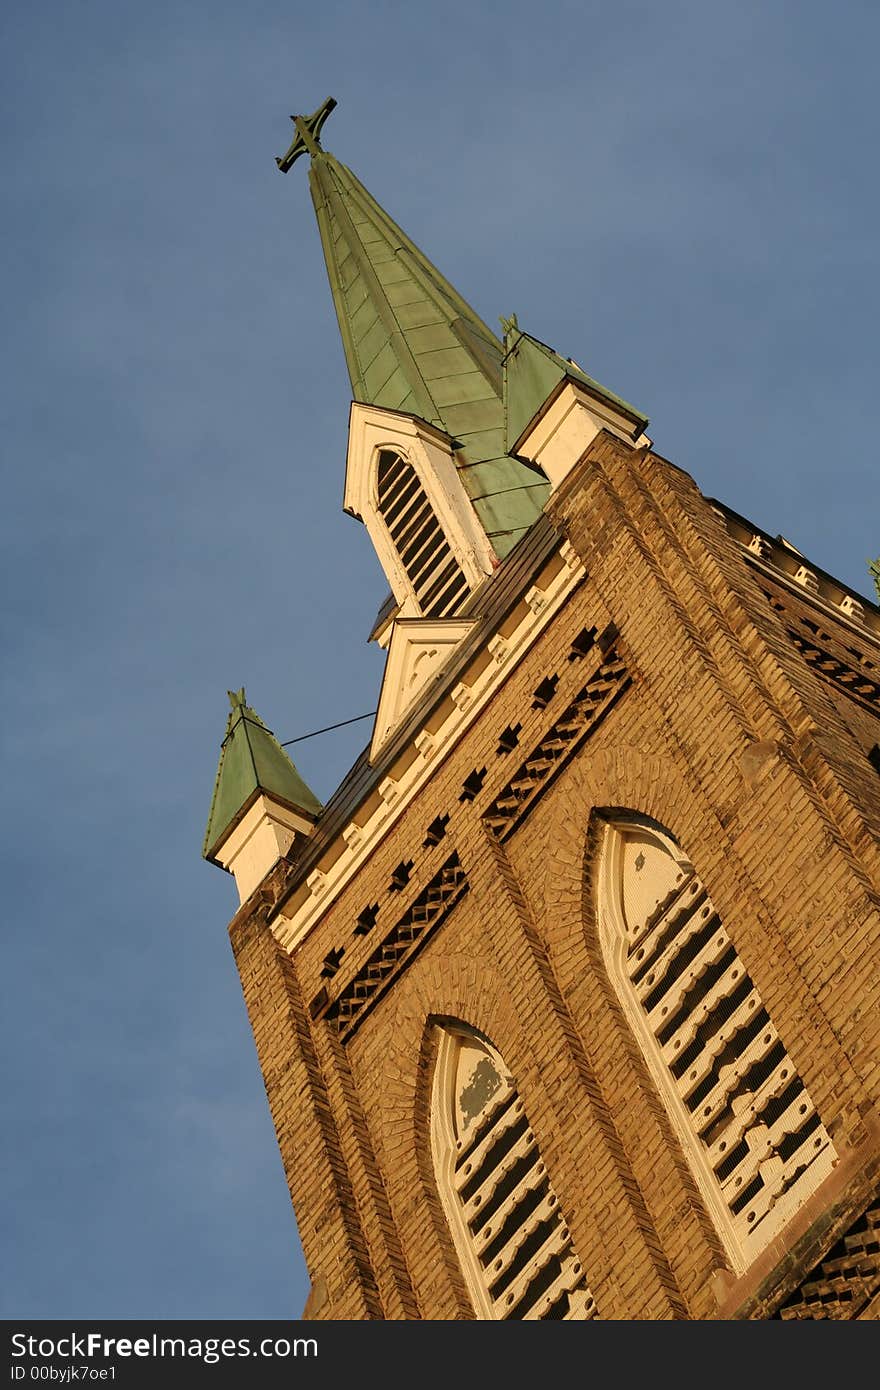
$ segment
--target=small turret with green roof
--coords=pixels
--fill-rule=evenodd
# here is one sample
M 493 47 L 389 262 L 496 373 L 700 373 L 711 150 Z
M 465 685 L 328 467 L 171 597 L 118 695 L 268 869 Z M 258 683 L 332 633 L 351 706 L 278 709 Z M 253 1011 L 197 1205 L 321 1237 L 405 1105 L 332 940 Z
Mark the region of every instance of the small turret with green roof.
M 511 453 L 515 452 L 520 438 L 535 418 L 554 398 L 560 386 L 566 381 L 572 381 L 586 387 L 591 394 L 631 421 L 633 439 L 647 427 L 649 417 L 591 378 L 575 363 L 520 329 L 515 314 L 501 321 L 505 336 L 503 396 L 505 447 Z
M 211 862 L 221 864 L 217 852 L 260 796 L 265 794 L 311 824 L 322 811 L 321 803 L 309 788 L 284 750 L 256 713 L 246 702 L 244 687 L 237 691 L 228 691 L 231 708 L 223 741 L 203 847 L 203 857 Z

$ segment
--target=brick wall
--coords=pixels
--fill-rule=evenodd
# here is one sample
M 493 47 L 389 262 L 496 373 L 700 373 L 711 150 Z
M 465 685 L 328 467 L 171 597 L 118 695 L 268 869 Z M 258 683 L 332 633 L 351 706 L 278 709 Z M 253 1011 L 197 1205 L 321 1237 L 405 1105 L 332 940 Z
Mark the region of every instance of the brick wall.
M 686 474 L 660 458 L 602 434 L 550 502 L 552 517 L 586 566 L 587 576 L 448 757 L 438 753 L 434 774 L 317 925 L 290 956 L 279 948 L 266 917 L 293 872 L 280 863 L 232 921 L 231 933 L 314 1292 L 307 1315 L 318 1318 L 468 1318 L 474 1314 L 435 1183 L 428 1130 L 435 1019 L 457 1018 L 489 1036 L 513 1074 L 602 1318 L 770 1317 L 844 1230 L 876 1179 L 880 1031 L 877 1006 L 880 866 L 880 778 L 866 757 L 864 722 L 873 718 L 810 666 L 719 516 Z M 672 831 L 704 882 L 841 1156 L 838 1170 L 753 1269 L 734 1279 L 675 1134 L 609 981 L 597 941 L 592 880 L 596 809 L 626 807 L 650 816 Z M 401 923 L 420 923 L 399 973 L 382 976 L 377 953 Z M 523 793 L 513 813 L 496 814 L 515 782 Z M 366 999 L 346 1024 L 336 1000 Z M 428 826 L 445 815 L 442 838 L 426 845 Z M 458 855 L 454 892 L 441 872 Z M 375 903 L 379 909 L 372 927 L 357 921 Z

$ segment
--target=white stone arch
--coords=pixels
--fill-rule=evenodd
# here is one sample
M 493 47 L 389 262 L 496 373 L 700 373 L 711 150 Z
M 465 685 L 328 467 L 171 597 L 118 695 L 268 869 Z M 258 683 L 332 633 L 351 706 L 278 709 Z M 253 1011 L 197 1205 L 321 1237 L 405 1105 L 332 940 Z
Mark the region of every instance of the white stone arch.
M 835 1149 L 753 982 L 693 865 L 670 833 L 654 821 L 631 811 L 603 812 L 595 888 L 599 941 L 610 979 L 684 1151 L 699 1190 L 735 1271 L 744 1271 L 829 1174 L 836 1160 Z
M 468 590 L 473 591 L 487 574 L 491 574 L 498 560 L 465 492 L 455 464 L 452 443 L 444 433 L 416 417 L 355 402 L 351 409 L 344 503 L 344 509 L 364 522 L 400 609 L 400 617 L 423 617 L 410 577 L 399 556 L 379 507 L 377 479 L 380 456 L 385 452 L 396 453 L 413 469 L 450 553 L 463 574 Z

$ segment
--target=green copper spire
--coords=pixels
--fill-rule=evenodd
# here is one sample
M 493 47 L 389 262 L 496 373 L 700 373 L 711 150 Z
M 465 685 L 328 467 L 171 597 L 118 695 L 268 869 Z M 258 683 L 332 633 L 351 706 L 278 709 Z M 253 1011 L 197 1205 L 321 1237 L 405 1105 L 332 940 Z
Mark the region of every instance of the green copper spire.
M 503 557 L 540 514 L 550 488 L 539 472 L 505 452 L 502 394 L 502 344 L 480 317 L 387 214 L 345 165 L 323 150 L 319 142 L 320 129 L 336 103 L 329 97 L 311 117 L 292 116 L 297 134 L 286 154 L 275 161 L 284 173 L 306 151 L 312 157 L 309 177 L 329 278 L 355 400 L 420 417 L 442 429 L 453 441 L 462 482 L 497 553 Z
M 203 857 L 214 862 L 215 852 L 220 843 L 249 808 L 260 792 L 265 792 L 310 819 L 316 818 L 322 807 L 280 745 L 255 712 L 246 703 L 245 692 L 243 688 L 236 692 L 228 692 L 231 708 L 223 741 L 203 848 Z
M 612 408 L 632 419 L 634 439 L 647 425 L 648 417 L 585 374 L 574 362 L 561 356 L 551 348 L 519 329 L 515 314 L 500 320 L 505 335 L 504 384 L 503 396 L 505 431 L 505 448 L 509 451 L 515 449 L 520 437 L 537 414 L 554 396 L 559 385 L 566 380 L 579 382 L 608 403 Z

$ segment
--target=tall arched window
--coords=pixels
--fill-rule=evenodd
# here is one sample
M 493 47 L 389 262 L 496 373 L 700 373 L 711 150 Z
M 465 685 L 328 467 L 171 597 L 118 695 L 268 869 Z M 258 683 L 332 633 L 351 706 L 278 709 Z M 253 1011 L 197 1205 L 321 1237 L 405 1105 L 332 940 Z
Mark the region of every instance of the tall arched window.
M 835 1155 L 834 1147 L 756 989 L 695 870 L 670 835 L 646 819 L 625 814 L 610 818 L 605 825 L 599 871 L 598 898 L 600 940 L 609 973 L 667 1109 L 679 1133 L 695 1177 L 736 1269 L 743 1270 L 830 1172 Z
M 589 1319 L 597 1316 L 596 1307 L 515 1086 L 498 1052 L 484 1039 L 462 1025 L 440 1028 L 432 1103 L 432 1143 L 438 1183 L 478 1316 L 485 1319 Z
M 421 614 L 430 617 L 443 617 L 455 611 L 468 593 L 468 583 L 419 479 L 411 464 L 395 451 L 383 450 L 379 456 L 377 470 L 377 494 L 378 508 L 412 589 Z

